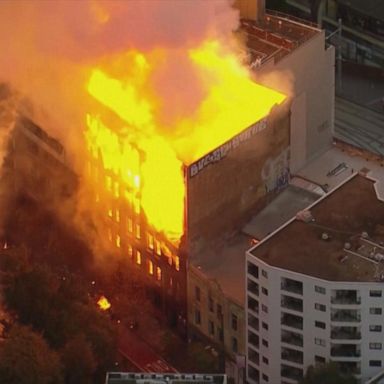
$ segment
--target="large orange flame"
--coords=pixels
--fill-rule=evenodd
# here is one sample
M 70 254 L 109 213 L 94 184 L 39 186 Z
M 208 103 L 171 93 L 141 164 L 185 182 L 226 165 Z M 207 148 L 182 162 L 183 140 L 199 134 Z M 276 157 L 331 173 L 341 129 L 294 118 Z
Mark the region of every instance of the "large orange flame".
M 273 106 L 284 101 L 284 95 L 255 83 L 251 80 L 247 71 L 240 63 L 235 55 L 225 51 L 218 41 L 208 41 L 198 47 L 186 51 L 187 59 L 196 71 L 198 80 L 206 91 L 205 95 L 193 113 L 175 120 L 170 127 L 162 126 L 158 114 L 158 108 L 167 100 L 161 100 L 151 88 L 152 75 L 156 70 L 155 60 L 159 53 L 154 51 L 144 53 L 132 51 L 120 56 L 117 60 L 120 64 L 93 68 L 87 87 L 89 94 L 115 115 L 115 120 L 100 116 L 99 112 L 87 114 L 87 127 L 86 138 L 91 151 L 95 157 L 101 156 L 104 168 L 117 174 L 130 191 L 129 199 L 137 197 L 149 222 L 157 231 L 162 232 L 170 239 L 177 240 L 183 233 L 183 224 L 185 189 L 183 165 L 189 165 L 267 115 Z M 115 125 L 116 118 L 123 123 Z M 119 72 L 116 67 L 126 69 Z

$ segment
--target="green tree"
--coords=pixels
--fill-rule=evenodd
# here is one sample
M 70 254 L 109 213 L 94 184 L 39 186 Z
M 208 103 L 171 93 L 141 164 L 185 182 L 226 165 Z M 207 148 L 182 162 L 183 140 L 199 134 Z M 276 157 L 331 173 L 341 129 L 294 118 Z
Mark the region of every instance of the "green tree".
M 339 365 L 333 362 L 331 362 L 326 364 L 313 366 L 308 367 L 307 371 L 303 379 L 298 384 L 325 384 L 323 383 L 332 384 L 357 384 L 357 379 L 353 375 L 344 373 L 341 371 Z
M 96 369 L 96 362 L 91 348 L 89 344 L 83 336 L 80 335 L 68 341 L 61 353 L 62 359 L 65 369 L 65 384 L 91 384 L 93 381 L 93 375 Z
M 8 336 L 1 345 L 0 350 L 0 382 L 3 384 L 63 384 L 62 368 L 58 354 L 49 348 L 43 337 L 26 327 L 17 325 L 13 326 Z

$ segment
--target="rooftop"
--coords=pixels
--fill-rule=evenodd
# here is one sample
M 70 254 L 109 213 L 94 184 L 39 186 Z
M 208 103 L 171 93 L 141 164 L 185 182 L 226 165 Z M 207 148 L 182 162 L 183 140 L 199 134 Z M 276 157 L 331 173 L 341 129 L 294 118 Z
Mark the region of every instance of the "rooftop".
M 272 11 L 269 11 L 262 21 L 245 20 L 241 20 L 241 29 L 245 32 L 247 39 L 247 46 L 251 64 L 256 62 L 257 60 L 261 60 L 260 65 L 272 58 L 277 61 L 284 57 L 304 43 L 320 32 L 316 25 L 307 21 L 296 18 L 292 16 Z
M 305 222 L 297 219 L 293 219 L 280 229 L 251 250 L 252 254 L 272 266 L 319 278 L 324 280 L 366 282 L 380 280 L 382 271 L 382 262 L 377 262 L 367 257 L 372 250 L 381 249 L 384 239 L 384 203 L 377 198 L 374 180 L 355 173 L 348 180 L 309 208 L 313 221 Z
M 226 384 L 227 380 L 226 375 L 220 374 L 178 374 L 180 373 L 172 374 L 150 373 L 134 373 L 112 372 L 108 372 L 106 378 L 106 384 L 134 384 L 138 383 L 155 384 Z

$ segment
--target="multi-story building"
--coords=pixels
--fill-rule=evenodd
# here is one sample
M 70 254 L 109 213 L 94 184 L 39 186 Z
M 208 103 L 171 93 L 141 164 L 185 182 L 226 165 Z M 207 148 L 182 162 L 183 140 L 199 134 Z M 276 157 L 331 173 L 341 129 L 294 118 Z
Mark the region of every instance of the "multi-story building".
M 337 362 L 342 370 L 354 373 L 362 383 L 383 369 L 384 325 L 383 319 L 384 243 L 384 210 L 382 182 L 355 173 L 337 188 L 301 212 L 246 253 L 247 331 L 247 379 L 249 383 L 294 383 L 302 378 L 308 366 L 332 361 Z

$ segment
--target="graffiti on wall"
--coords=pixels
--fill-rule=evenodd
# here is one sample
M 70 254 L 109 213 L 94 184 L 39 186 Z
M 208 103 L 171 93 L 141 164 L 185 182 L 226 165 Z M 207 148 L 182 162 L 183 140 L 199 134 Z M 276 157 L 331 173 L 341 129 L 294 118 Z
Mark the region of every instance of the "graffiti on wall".
M 262 179 L 264 183 L 266 193 L 267 193 L 279 190 L 284 187 L 288 184 L 290 179 L 289 160 L 289 146 L 276 157 L 272 158 L 268 158 L 263 167 L 261 173 Z
M 259 132 L 267 128 L 267 120 L 268 119 L 264 118 L 251 126 L 225 143 L 196 162 L 189 167 L 189 173 L 191 178 L 196 175 L 207 166 L 211 164 L 215 163 L 219 161 L 227 155 L 231 150 L 236 148 L 242 143 L 248 140 L 253 136 Z

